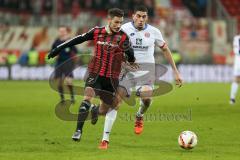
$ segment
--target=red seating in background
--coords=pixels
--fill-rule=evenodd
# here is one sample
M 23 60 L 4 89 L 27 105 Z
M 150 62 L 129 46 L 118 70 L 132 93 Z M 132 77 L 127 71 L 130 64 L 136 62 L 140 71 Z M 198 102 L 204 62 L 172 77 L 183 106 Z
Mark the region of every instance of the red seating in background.
M 45 63 L 46 53 L 47 55 L 46 51 L 39 51 L 39 63 L 40 65 L 44 65 Z
M 233 17 L 236 17 L 238 21 L 238 31 L 240 31 L 240 0 L 221 0 L 221 2 L 225 8 L 228 13 Z
M 179 8 L 183 7 L 183 5 L 182 0 L 171 0 L 171 5 L 174 7 Z

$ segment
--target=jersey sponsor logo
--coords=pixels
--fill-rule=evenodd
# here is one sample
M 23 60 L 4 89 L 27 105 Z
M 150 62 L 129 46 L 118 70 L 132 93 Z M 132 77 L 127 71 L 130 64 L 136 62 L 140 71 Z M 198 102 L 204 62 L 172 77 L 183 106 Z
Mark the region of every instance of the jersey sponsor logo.
M 142 45 L 142 39 L 140 38 L 136 38 L 136 45 Z
M 105 36 L 103 35 L 98 35 L 98 38 L 103 38 Z
M 130 36 L 134 36 L 135 34 L 136 33 L 131 33 Z
M 118 45 L 108 42 L 97 41 L 97 44 L 109 47 L 118 47 Z
M 141 46 L 133 45 L 133 49 L 140 50 L 148 50 L 149 47 L 147 46 Z
M 150 33 L 148 32 L 146 32 L 145 35 L 146 38 L 149 38 L 150 37 Z
M 136 38 L 136 45 L 133 45 L 133 49 L 138 50 L 144 51 L 148 50 L 148 46 L 144 46 L 142 45 L 143 41 L 144 40 L 140 38 Z

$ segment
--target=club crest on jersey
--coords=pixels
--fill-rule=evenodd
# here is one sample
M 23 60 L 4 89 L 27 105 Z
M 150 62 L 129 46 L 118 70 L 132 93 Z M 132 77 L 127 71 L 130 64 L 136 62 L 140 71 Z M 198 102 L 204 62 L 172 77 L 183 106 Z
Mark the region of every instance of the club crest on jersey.
M 145 35 L 146 38 L 149 38 L 150 37 L 150 33 L 148 32 L 146 32 Z
M 136 33 L 131 33 L 130 36 L 134 36 L 135 34 Z

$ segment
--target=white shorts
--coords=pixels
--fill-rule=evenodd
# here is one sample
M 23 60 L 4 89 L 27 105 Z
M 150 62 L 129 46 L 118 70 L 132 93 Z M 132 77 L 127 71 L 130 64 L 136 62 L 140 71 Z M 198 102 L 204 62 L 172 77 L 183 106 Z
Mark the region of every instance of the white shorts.
M 240 56 L 236 55 L 235 54 L 234 63 L 234 70 L 233 74 L 236 78 L 236 76 L 240 76 Z
M 140 94 L 140 92 L 143 86 L 149 86 L 153 91 L 154 87 L 154 81 L 153 81 L 150 79 L 149 79 L 145 81 L 141 81 L 141 82 L 134 80 L 135 79 L 130 80 L 125 77 L 119 82 L 119 87 L 121 87 L 125 89 L 127 93 L 127 97 L 130 97 L 132 92 L 135 91 L 136 91 L 136 96 L 139 96 Z
M 149 86 L 153 91 L 154 87 L 155 79 L 155 74 L 154 70 L 153 70 L 148 73 L 140 76 L 135 76 L 138 75 L 132 72 L 128 72 L 120 78 L 119 83 L 119 87 L 121 87 L 125 89 L 128 97 L 131 96 L 131 92 L 134 91 L 136 91 L 136 95 L 138 96 L 140 95 L 140 91 L 143 85 L 144 86 Z

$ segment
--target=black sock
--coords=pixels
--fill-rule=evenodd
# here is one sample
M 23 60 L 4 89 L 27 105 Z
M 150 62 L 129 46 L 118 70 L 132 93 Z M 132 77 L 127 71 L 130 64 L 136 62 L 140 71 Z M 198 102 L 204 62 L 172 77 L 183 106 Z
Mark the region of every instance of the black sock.
M 61 100 L 65 100 L 64 99 L 63 87 L 60 85 L 59 84 L 58 89 L 59 93 L 61 98 Z
M 91 104 L 88 100 L 83 100 L 80 106 L 79 110 L 78 119 L 77 126 L 76 130 L 80 130 L 82 131 L 84 123 L 88 116 L 89 111 Z
M 74 96 L 73 87 L 72 85 L 68 85 L 69 90 L 71 95 L 71 100 L 74 100 Z

